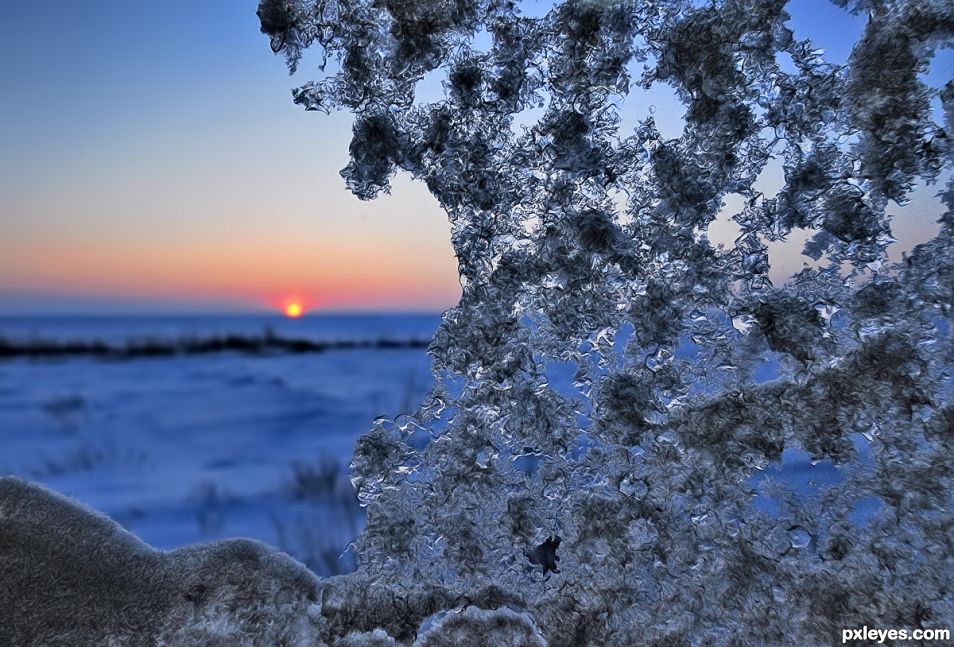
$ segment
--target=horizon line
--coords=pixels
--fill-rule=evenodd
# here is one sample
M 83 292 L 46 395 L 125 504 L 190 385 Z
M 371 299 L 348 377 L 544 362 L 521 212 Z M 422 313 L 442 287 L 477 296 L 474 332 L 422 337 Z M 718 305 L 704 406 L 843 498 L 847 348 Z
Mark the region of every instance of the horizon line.
M 0 318 L 71 317 L 138 316 L 148 317 L 161 316 L 274 316 L 275 318 L 293 320 L 278 309 L 227 309 L 217 310 L 195 309 L 176 309 L 100 310 L 40 310 L 32 312 L 7 312 L 0 308 Z M 320 316 L 385 315 L 440 315 L 448 308 L 397 308 L 383 307 L 378 308 L 328 309 L 315 309 L 304 312 L 298 319 Z

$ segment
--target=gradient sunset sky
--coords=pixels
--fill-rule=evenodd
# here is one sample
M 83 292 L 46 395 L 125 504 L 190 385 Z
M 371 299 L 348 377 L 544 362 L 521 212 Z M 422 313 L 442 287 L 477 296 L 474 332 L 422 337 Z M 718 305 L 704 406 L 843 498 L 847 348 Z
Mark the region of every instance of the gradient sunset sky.
M 0 314 L 133 310 L 275 310 L 291 296 L 302 300 L 307 310 L 441 310 L 457 302 L 459 287 L 447 220 L 423 186 L 399 175 L 389 196 L 362 203 L 347 192 L 338 172 L 347 162 L 351 117 L 305 112 L 291 102 L 290 89 L 315 76 L 314 59 L 306 59 L 298 76 L 290 78 L 281 59 L 272 55 L 255 15 L 257 0 L 113 0 L 18 2 L 1 0 L 4 29 L 0 61 Z M 825 0 L 794 0 L 788 8 L 797 37 L 809 37 L 836 62 L 844 61 L 865 20 L 845 13 Z M 894 235 L 908 246 L 929 236 L 940 209 L 933 186 L 920 191 L 895 224 Z M 684 108 L 662 87 L 623 119 L 633 125 L 651 106 L 663 133 L 675 137 Z M 928 77 L 936 83 L 951 77 L 952 59 L 948 52 L 933 63 Z M 779 256 L 779 269 L 798 269 L 803 259 L 788 251 Z M 731 244 L 732 225 L 712 232 Z

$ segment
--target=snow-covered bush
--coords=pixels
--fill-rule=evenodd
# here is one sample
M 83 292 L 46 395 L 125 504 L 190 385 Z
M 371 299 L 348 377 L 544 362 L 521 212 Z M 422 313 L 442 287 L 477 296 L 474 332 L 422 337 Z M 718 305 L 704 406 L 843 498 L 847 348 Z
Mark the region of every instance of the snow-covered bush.
M 939 90 L 926 87 L 921 75 L 936 50 L 954 41 L 954 5 L 944 0 L 842 2 L 847 10 L 867 13 L 868 25 L 845 66 L 831 64 L 786 26 L 785 0 L 664 1 L 567 0 L 538 17 L 522 16 L 519 3 L 506 0 L 261 0 L 261 27 L 294 70 L 306 48 L 317 45 L 329 66 L 325 76 L 294 91 L 294 100 L 309 110 L 349 110 L 355 115 L 350 164 L 341 172 L 349 188 L 363 200 L 380 195 L 398 169 L 425 183 L 450 218 L 463 293 L 430 345 L 437 385 L 417 412 L 378 424 L 357 443 L 352 480 L 368 513 L 368 527 L 358 541 L 359 572 L 325 584 L 322 632 L 347 644 L 458 643 L 494 624 L 529 645 L 829 644 L 848 627 L 938 627 L 954 620 L 954 409 L 950 371 L 954 358 L 950 329 L 954 292 L 954 144 L 954 81 Z M 948 182 L 938 234 L 893 265 L 886 261 L 892 233 L 886 207 L 903 201 L 917 183 Z M 838 467 L 839 480 L 809 497 L 775 484 L 776 511 L 758 509 L 753 478 L 794 449 Z M 619 127 L 652 87 L 672 87 L 686 106 L 684 132 L 665 138 L 649 112 L 628 132 Z M 814 262 L 784 283 L 770 281 L 768 245 L 798 230 L 810 234 L 803 253 Z M 740 233 L 733 246 L 712 245 L 707 233 L 732 193 L 745 205 L 731 217 Z M 436 71 L 443 76 L 444 99 L 431 103 L 415 101 L 415 89 Z M 781 166 L 784 184 L 768 193 L 762 176 Z M 551 376 L 559 370 L 575 372 L 572 391 L 557 387 Z M 427 618 L 469 605 L 475 608 L 453 618 Z M 944 124 L 933 123 L 932 102 L 939 102 Z M 877 511 L 859 519 L 864 504 Z

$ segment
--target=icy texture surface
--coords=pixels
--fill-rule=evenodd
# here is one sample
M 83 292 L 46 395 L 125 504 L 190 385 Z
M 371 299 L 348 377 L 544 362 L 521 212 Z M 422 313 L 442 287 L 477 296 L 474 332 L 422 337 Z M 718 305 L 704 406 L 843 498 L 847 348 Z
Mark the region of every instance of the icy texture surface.
M 310 110 L 349 110 L 355 114 L 351 161 L 341 174 L 358 198 L 373 199 L 400 169 L 426 184 L 452 221 L 464 295 L 446 314 L 431 347 L 437 384 L 420 409 L 394 421 L 381 420 L 357 445 L 352 482 L 368 511 L 368 526 L 357 545 L 359 572 L 336 581 L 338 602 L 324 602 L 325 630 L 351 644 L 388 644 L 447 632 L 446 641 L 495 623 L 504 638 L 532 645 L 828 644 L 846 627 L 944 627 L 954 618 L 954 501 L 951 308 L 954 291 L 953 83 L 930 89 L 921 75 L 936 50 L 954 41 L 954 7 L 946 0 L 842 2 L 846 10 L 868 14 L 868 25 L 845 66 L 831 64 L 787 28 L 784 0 L 565 2 L 531 18 L 506 0 L 262 0 L 262 29 L 294 69 L 304 49 L 315 45 L 328 64 L 325 76 L 294 91 L 295 101 Z M 886 206 L 903 202 L 916 183 L 947 182 L 939 233 L 894 266 L 885 259 L 892 240 Z M 684 131 L 675 139 L 662 137 L 649 110 L 631 133 L 620 130 L 621 115 L 654 83 L 673 87 L 686 106 Z M 769 474 L 792 451 L 806 453 L 833 474 L 808 497 L 797 497 Z M 807 233 L 806 268 L 784 285 L 770 282 L 768 245 L 796 232 Z M 732 245 L 714 246 L 706 233 L 730 194 L 744 206 L 731 217 L 741 232 Z M 444 99 L 429 103 L 414 100 L 420 80 L 434 72 L 443 77 Z M 757 180 L 773 164 L 783 167 L 783 187 L 767 194 Z M 465 602 L 479 608 L 451 619 L 429 616 Z M 551 387 L 550 374 L 574 371 L 573 389 Z M 531 127 L 514 127 L 533 108 L 541 115 Z

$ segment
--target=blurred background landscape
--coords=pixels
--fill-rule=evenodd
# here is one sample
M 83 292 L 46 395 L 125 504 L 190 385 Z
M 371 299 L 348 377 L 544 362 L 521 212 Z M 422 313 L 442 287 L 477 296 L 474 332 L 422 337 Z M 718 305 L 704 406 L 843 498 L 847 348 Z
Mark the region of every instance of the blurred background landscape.
M 161 549 L 240 535 L 281 547 L 323 575 L 352 567 L 346 547 L 365 524 L 346 471 L 355 441 L 378 416 L 392 416 L 415 407 L 431 385 L 426 345 L 445 310 L 460 296 L 449 223 L 425 188 L 400 179 L 392 195 L 370 204 L 351 197 L 337 171 L 347 163 L 351 117 L 307 114 L 291 101 L 290 90 L 315 70 L 311 59 L 302 78 L 289 78 L 284 62 L 271 53 L 256 16 L 257 0 L 225 0 L 130 3 L 124 0 L 1 2 L 5 32 L 0 51 L 0 472 L 37 481 L 109 515 L 145 541 Z M 304 314 L 294 321 L 282 313 L 293 302 Z
M 290 319 L 278 315 L 189 315 L 11 316 L 0 318 L 0 329 L 9 348 L 29 348 L 42 340 L 57 340 L 60 344 L 103 343 L 114 347 L 144 343 L 173 346 L 185 340 L 223 339 L 228 335 L 255 340 L 266 334 L 276 339 L 305 340 L 328 345 L 329 350 L 302 352 L 263 350 L 213 352 L 164 356 L 93 357 L 78 355 L 9 357 L 0 361 L 0 473 L 20 475 L 72 496 L 112 517 L 152 546 L 170 549 L 193 543 L 237 536 L 251 537 L 284 549 L 324 576 L 352 568 L 347 546 L 365 524 L 346 470 L 356 438 L 369 429 L 372 418 L 412 410 L 431 386 L 429 358 L 423 348 L 439 321 L 439 316 L 416 314 L 329 314 Z

